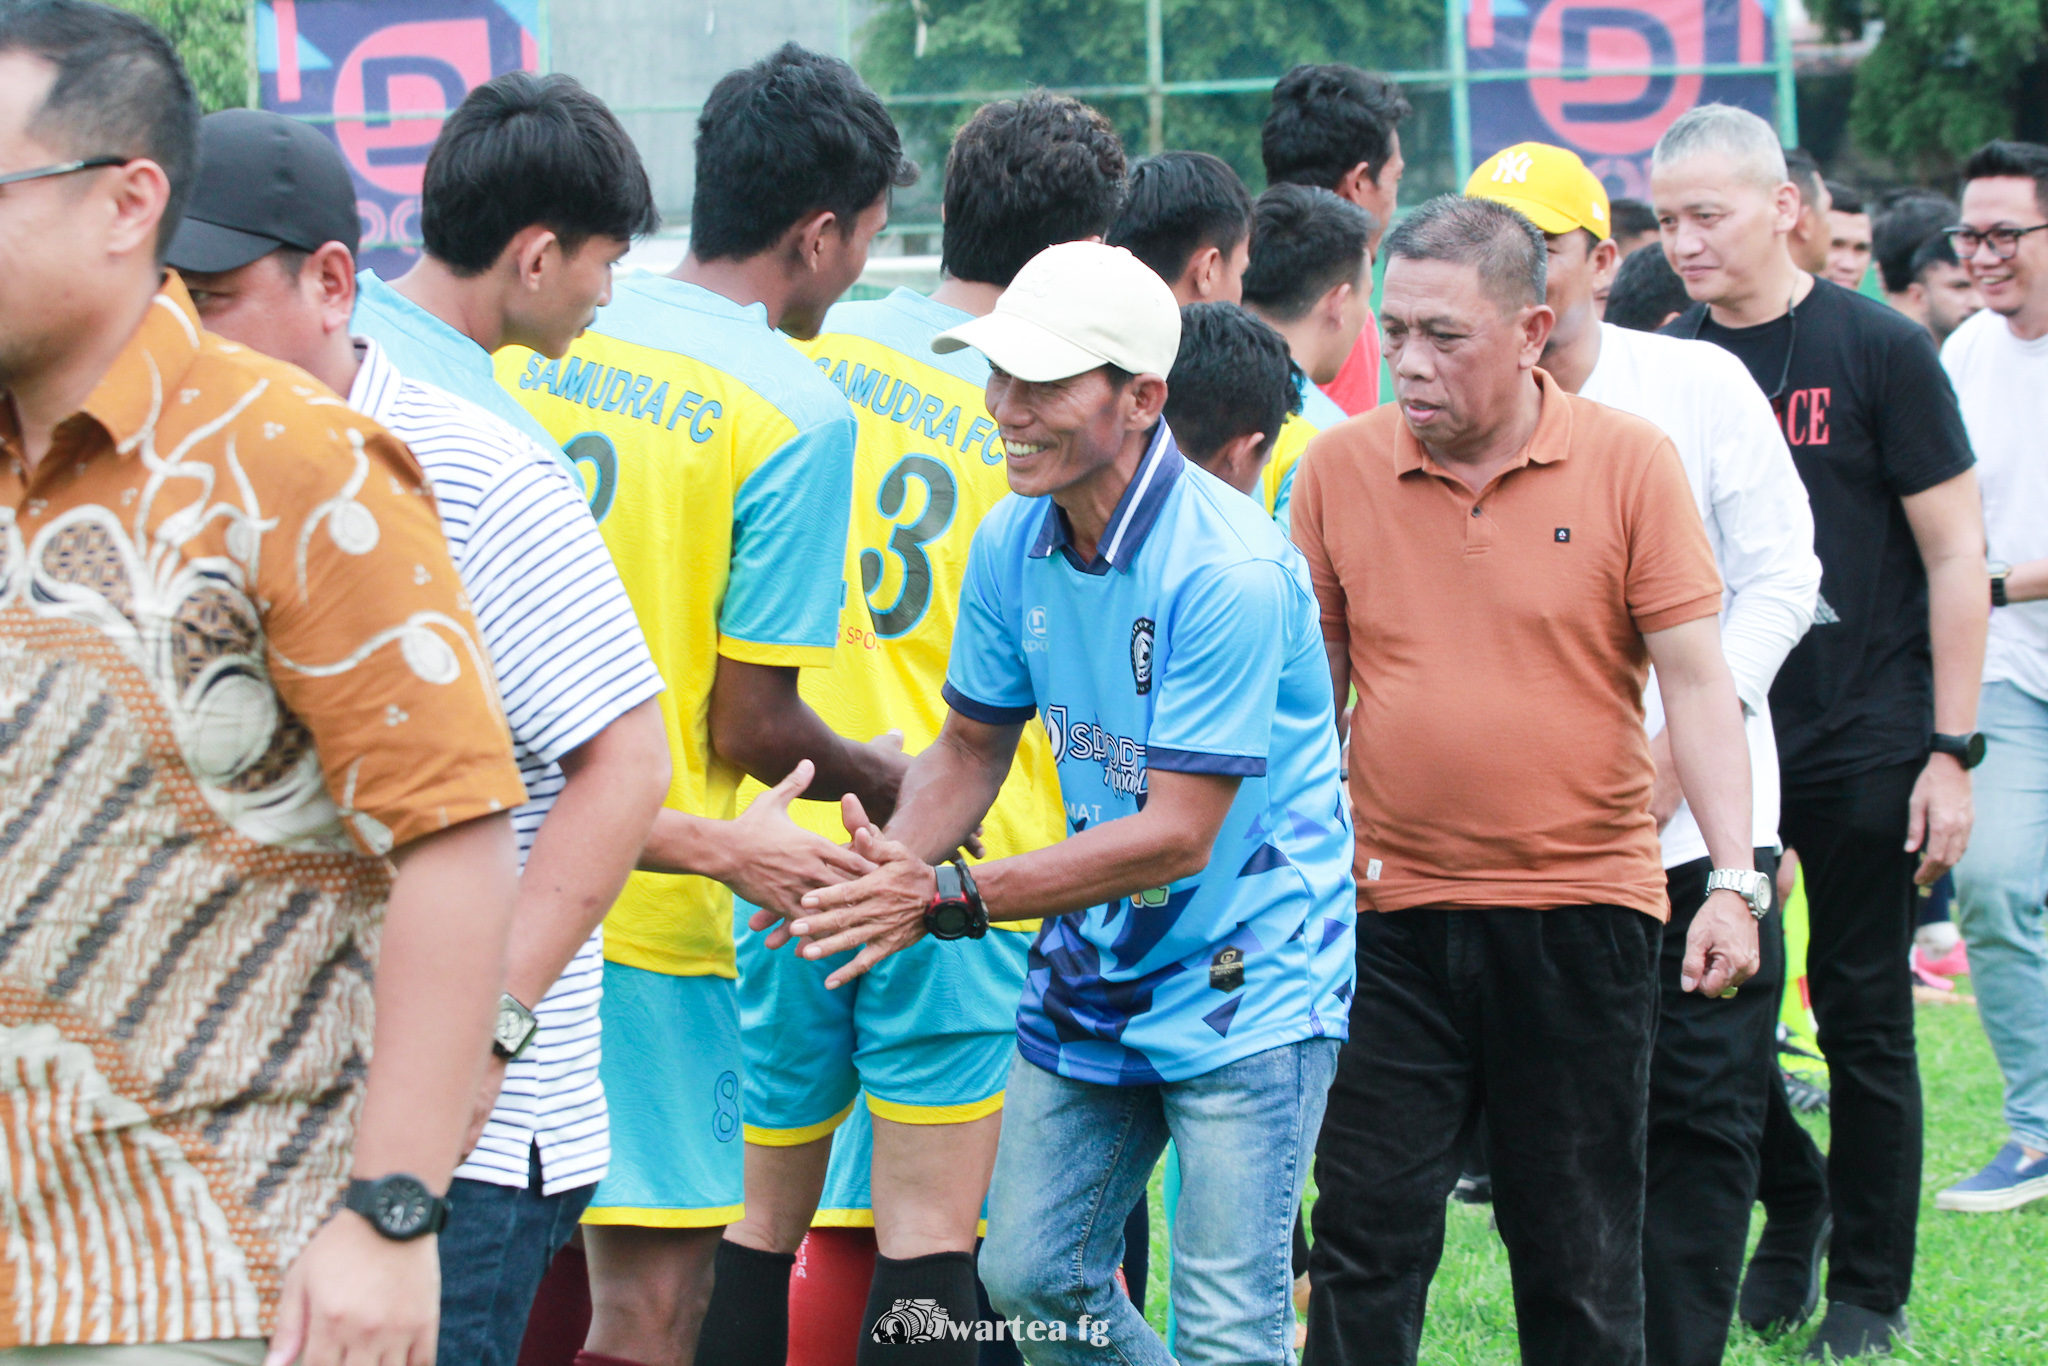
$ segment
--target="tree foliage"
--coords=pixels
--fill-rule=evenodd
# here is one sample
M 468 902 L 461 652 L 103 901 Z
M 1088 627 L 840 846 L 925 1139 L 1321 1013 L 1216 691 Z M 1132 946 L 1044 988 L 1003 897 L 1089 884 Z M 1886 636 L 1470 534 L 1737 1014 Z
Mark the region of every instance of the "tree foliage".
M 1142 85 L 1146 79 L 1145 0 L 879 0 L 863 33 L 859 63 L 864 76 L 882 93 L 1016 92 L 1035 85 L 1058 88 Z M 1170 82 L 1275 78 L 1299 62 L 1346 61 L 1381 70 L 1437 68 L 1444 62 L 1442 0 L 1163 0 L 1165 79 Z M 1165 146 L 1211 151 L 1229 161 L 1254 187 L 1262 183 L 1257 133 L 1268 101 L 1263 90 L 1242 93 L 1179 95 L 1166 100 L 1163 123 Z M 971 103 L 897 106 L 893 110 L 911 141 L 927 156 L 938 154 L 976 105 Z M 1148 113 L 1143 95 L 1087 97 L 1117 125 L 1134 156 L 1145 151 Z
M 1810 13 L 1837 36 L 1856 36 L 1872 21 L 1882 21 L 1882 37 L 1858 67 L 1850 112 L 1851 131 L 1860 143 L 1926 173 L 1946 168 L 1983 141 L 2012 134 L 2022 73 L 2041 56 L 2048 39 L 2048 0 L 1808 0 Z
M 248 9 L 242 0 L 112 0 L 116 5 L 149 19 L 172 41 L 184 63 L 205 112 L 247 105 L 249 89 L 249 52 Z

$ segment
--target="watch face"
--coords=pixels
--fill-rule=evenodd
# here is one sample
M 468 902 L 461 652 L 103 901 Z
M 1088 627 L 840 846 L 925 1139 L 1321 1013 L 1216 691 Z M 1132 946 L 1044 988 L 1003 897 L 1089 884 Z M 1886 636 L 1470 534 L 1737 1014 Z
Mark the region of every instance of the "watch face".
M 1964 758 L 1964 767 L 1973 768 L 1982 762 L 1987 748 L 1987 740 L 1981 732 L 1972 732 L 1966 743 L 1966 754 Z
M 956 902 L 945 902 L 938 906 L 933 913 L 933 933 L 942 938 L 958 938 L 966 932 L 969 922 L 969 914 L 966 906 Z
M 424 1184 L 409 1176 L 395 1175 L 380 1182 L 373 1194 L 373 1221 L 386 1236 L 402 1239 L 414 1236 L 424 1228 L 432 1215 L 434 1207 L 433 1196 Z
M 496 1019 L 495 1040 L 508 1051 L 515 1051 L 524 1043 L 528 1027 L 528 1018 L 511 1003 L 501 999 Z

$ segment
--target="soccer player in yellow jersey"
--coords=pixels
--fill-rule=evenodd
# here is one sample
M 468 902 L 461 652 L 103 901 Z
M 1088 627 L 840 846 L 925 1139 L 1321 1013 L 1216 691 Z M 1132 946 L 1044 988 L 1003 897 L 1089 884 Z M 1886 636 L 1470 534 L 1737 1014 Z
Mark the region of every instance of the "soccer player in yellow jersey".
M 1038 95 L 983 107 L 955 138 L 945 176 L 944 282 L 930 299 L 901 288 L 885 299 L 835 306 L 819 336 L 801 346 L 819 378 L 850 398 L 860 430 L 838 657 L 830 670 L 806 670 L 801 691 L 825 722 L 848 735 L 898 728 L 911 752 L 929 745 L 945 720 L 944 682 L 969 544 L 982 517 L 1009 493 L 1002 443 L 983 403 L 988 367 L 977 353 L 932 354 L 933 336 L 989 310 L 1023 263 L 1051 243 L 1101 235 L 1120 201 L 1126 161 L 1115 132 L 1098 113 L 1069 98 Z M 765 1321 L 786 1304 L 790 1260 L 818 1209 L 833 1138 L 863 1092 L 872 1130 L 872 1206 L 879 1252 L 862 1334 L 864 1361 L 875 1320 L 901 1300 L 935 1300 L 957 1322 L 977 1318 L 973 1253 L 1015 1038 L 1029 934 L 996 928 L 985 945 L 921 944 L 848 987 L 827 992 L 824 981 L 837 962 L 808 962 L 789 949 L 771 951 L 743 919 L 738 931 L 746 1068 L 747 1214 L 731 1228 L 698 1361 L 723 1366 L 782 1365 L 784 1338 Z M 1035 721 L 981 836 L 991 857 L 1025 852 L 1060 840 L 1067 828 L 1047 739 Z M 839 1166 L 831 1206 L 859 1210 L 869 1172 Z M 791 814 L 838 839 L 846 838 L 838 809 L 810 802 Z M 919 1362 L 973 1362 L 976 1344 L 920 1344 Z
M 816 767 L 812 796 L 856 795 L 871 810 L 891 808 L 905 761 L 898 743 L 841 740 L 798 695 L 797 671 L 831 664 L 837 637 L 856 428 L 844 397 L 773 329 L 812 336 L 828 306 L 858 278 L 895 187 L 915 177 L 884 107 L 847 64 L 790 46 L 718 82 L 700 115 L 690 253 L 671 277 L 629 276 L 562 361 L 512 349 L 498 357 L 498 376 L 583 470 L 601 528 L 668 688 L 662 701 L 675 778 L 652 841 L 606 923 L 602 1075 L 612 1109 L 612 1163 L 583 1218 L 594 1306 L 585 1366 L 685 1366 L 694 1359 L 721 1229 L 742 1213 L 741 1063 L 730 891 L 696 872 L 711 872 L 775 905 L 786 905 L 806 884 L 777 869 L 715 870 L 676 855 L 662 825 L 684 815 L 730 817 L 743 774 L 774 782 L 808 758 Z
M 1328 190 L 1287 183 L 1267 190 L 1256 202 L 1251 259 L 1242 284 L 1244 306 L 1286 338 L 1292 356 L 1307 376 L 1301 409 L 1282 429 L 1264 474 L 1263 495 L 1268 511 L 1287 529 L 1295 468 L 1310 439 L 1347 416 L 1319 387 L 1337 376 L 1370 319 L 1372 215 Z

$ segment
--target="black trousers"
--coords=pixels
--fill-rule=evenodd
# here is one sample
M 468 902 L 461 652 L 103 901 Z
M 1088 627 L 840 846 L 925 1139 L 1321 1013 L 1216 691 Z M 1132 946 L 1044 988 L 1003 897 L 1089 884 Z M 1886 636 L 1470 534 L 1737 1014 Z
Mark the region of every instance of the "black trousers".
M 1831 1150 L 1824 1159 L 1775 1087 L 1766 1123 L 1760 1196 L 1773 1217 L 1797 1218 L 1825 1200 L 1835 1220 L 1826 1297 L 1884 1314 L 1902 1307 L 1910 1295 L 1917 1233 L 1923 1146 L 1922 1095 L 1918 1076 L 1908 955 L 1917 916 L 1912 878 L 1919 856 L 1903 852 L 1911 790 L 1924 764 L 1915 761 L 1823 785 L 1785 788 L 1780 834 L 1802 861 L 1810 925 L 1807 971 L 1820 1042 L 1830 1074 Z
M 1359 916 L 1357 993 L 1318 1145 L 1307 1360 L 1314 1366 L 1406 1366 L 1417 1359 L 1429 1283 L 1441 1258 L 1447 1201 L 1482 1104 L 1488 1115 L 1497 1225 L 1508 1250 L 1523 1362 L 1577 1366 L 1633 1366 L 1644 1361 L 1642 1243 L 1646 1095 L 1656 1007 L 1657 922 L 1640 912 L 1612 905 L 1553 909 L 1417 910 Z
M 1775 1030 L 1785 979 L 1782 915 L 1775 909 L 1759 926 L 1762 968 L 1734 997 L 1712 998 L 1680 990 L 1680 973 L 1688 933 L 1705 896 L 1711 860 L 1703 858 L 1667 871 L 1667 890 L 1672 910 L 1660 948 L 1658 1025 L 1650 1076 L 1644 1245 L 1647 1357 L 1652 1366 L 1713 1366 L 1721 1361 L 1733 1317 L 1759 1169 L 1759 1153 L 1775 1067 Z M 1768 874 L 1776 868 L 1773 850 L 1756 850 L 1757 867 Z

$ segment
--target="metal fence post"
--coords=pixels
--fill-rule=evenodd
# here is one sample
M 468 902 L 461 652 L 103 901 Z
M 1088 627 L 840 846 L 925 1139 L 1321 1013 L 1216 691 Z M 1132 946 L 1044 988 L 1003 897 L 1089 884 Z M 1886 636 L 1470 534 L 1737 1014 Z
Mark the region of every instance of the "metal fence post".
M 244 49 L 247 73 L 247 87 L 246 106 L 252 109 L 260 108 L 261 84 L 257 29 L 257 0 L 248 0 L 244 7 L 246 39 Z
M 1163 0 L 1146 0 L 1146 73 L 1148 117 L 1147 138 L 1148 155 L 1157 155 L 1164 150 L 1163 122 L 1165 99 L 1164 83 Z
M 1472 154 L 1466 41 L 1463 16 L 1464 0 L 1445 0 L 1445 33 L 1447 65 L 1450 75 L 1450 85 L 1455 183 L 1458 188 L 1462 187 L 1472 168 Z
M 1787 11 L 1791 8 L 1787 0 L 1776 0 L 1772 16 L 1777 88 L 1778 124 L 1781 141 L 1785 147 L 1798 147 L 1799 137 L 1796 85 L 1790 27 Z

